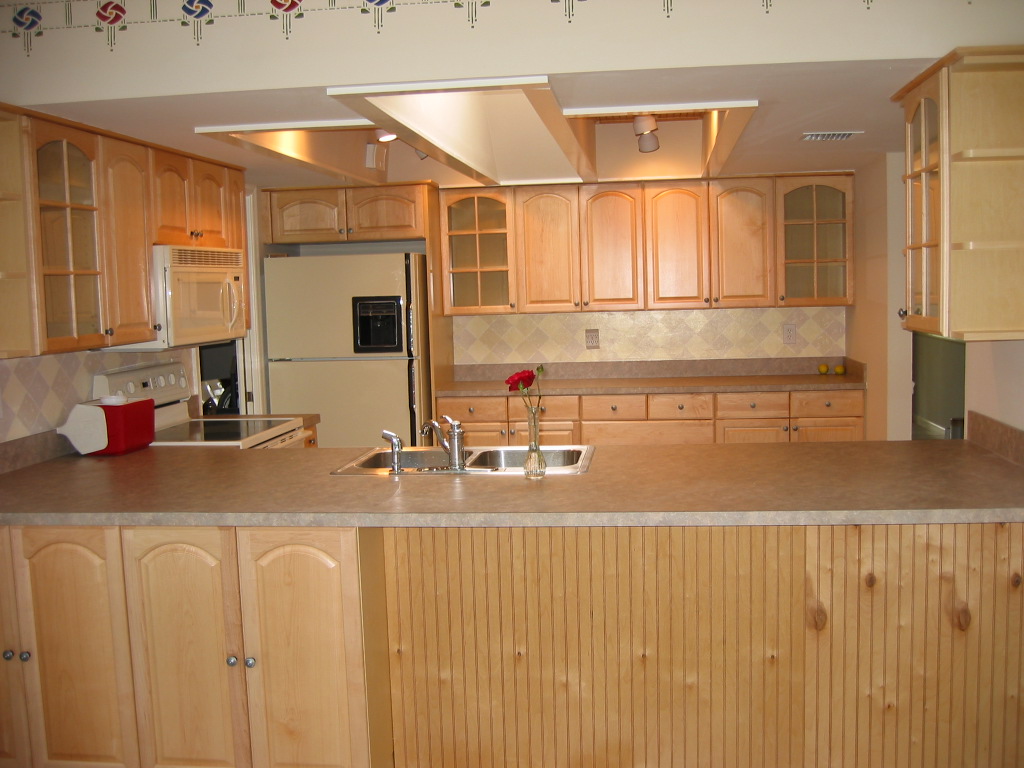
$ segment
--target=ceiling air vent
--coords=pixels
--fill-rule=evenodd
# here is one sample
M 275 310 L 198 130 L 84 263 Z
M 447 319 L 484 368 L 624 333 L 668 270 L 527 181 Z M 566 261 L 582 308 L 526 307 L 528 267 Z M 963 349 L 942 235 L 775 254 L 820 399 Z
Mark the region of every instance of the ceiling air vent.
M 804 132 L 801 140 L 808 141 L 843 141 L 848 140 L 856 135 L 863 134 L 863 131 L 832 131 L 830 132 Z

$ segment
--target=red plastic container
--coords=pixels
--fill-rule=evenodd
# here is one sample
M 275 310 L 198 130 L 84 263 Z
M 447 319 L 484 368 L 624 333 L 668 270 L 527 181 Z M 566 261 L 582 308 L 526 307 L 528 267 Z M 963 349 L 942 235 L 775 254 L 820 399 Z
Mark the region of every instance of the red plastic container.
M 154 402 L 151 398 L 117 405 L 98 405 L 104 412 L 106 424 L 107 444 L 105 448 L 95 451 L 90 455 L 114 455 L 130 452 L 150 445 L 154 438 Z

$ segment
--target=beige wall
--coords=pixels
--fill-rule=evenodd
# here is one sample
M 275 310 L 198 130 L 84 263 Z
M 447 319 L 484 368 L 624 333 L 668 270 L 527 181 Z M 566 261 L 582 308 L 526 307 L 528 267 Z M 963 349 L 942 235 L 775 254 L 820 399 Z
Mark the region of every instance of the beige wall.
M 966 345 L 966 364 L 965 409 L 983 414 L 1024 431 L 1024 341 L 1002 341 L 998 342 L 971 342 Z

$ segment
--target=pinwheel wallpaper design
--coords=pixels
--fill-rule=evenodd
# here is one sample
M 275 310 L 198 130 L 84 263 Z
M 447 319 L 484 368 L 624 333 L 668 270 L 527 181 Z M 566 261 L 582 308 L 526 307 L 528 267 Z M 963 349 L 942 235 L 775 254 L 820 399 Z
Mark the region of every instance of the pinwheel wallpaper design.
M 27 4 L 22 0 L 0 2 L 0 44 L 20 43 L 26 55 L 31 55 L 33 45 L 44 44 L 45 35 L 56 38 L 53 33 L 91 33 L 113 51 L 119 34 L 131 34 L 131 29 L 150 24 L 177 24 L 188 31 L 196 46 L 202 43 L 204 29 L 215 24 L 230 24 L 233 19 L 257 16 L 279 24 L 284 37 L 290 39 L 301 24 L 310 23 L 319 15 L 341 13 L 365 18 L 367 29 L 380 34 L 389 16 L 411 6 L 428 6 L 439 14 L 448 13 L 454 23 L 467 23 L 472 27 L 484 22 L 487 8 L 498 2 L 519 2 L 523 0 L 153 0 L 45 0 Z M 600 4 L 603 0 L 550 0 L 550 8 L 538 5 L 538 23 L 570 23 L 590 5 Z M 750 0 L 751 12 L 770 13 L 774 5 L 786 0 Z M 675 0 L 634 0 L 637 4 L 650 3 L 661 7 L 665 17 L 673 16 Z M 877 0 L 846 0 L 859 3 L 868 11 Z

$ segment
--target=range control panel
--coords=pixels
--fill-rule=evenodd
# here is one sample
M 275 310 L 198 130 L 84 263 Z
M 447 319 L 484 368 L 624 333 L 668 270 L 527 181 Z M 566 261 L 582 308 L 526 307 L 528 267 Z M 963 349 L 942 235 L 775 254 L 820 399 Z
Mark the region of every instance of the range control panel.
M 92 393 L 93 399 L 111 395 L 123 395 L 130 400 L 153 399 L 156 405 L 161 405 L 186 400 L 190 395 L 189 385 L 184 366 L 180 363 L 162 363 L 153 365 L 127 367 L 98 373 L 93 376 Z

